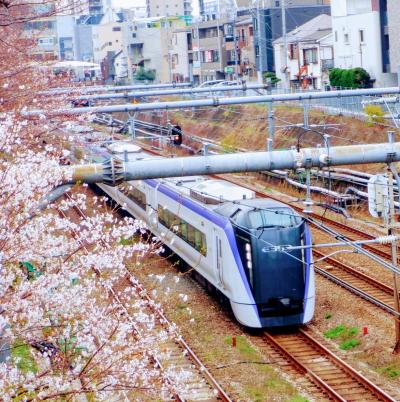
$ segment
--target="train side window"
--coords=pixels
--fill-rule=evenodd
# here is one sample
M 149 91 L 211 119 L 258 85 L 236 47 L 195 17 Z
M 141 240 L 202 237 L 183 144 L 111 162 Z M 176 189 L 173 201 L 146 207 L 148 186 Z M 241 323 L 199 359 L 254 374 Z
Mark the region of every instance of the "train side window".
M 160 223 L 173 232 L 189 244 L 204 256 L 207 254 L 207 249 L 206 238 L 205 234 L 200 231 L 167 209 L 159 206 L 158 211 L 158 218 Z
M 136 188 L 126 183 L 124 183 L 119 186 L 119 190 L 125 195 L 132 201 L 143 209 L 145 210 L 147 205 L 146 199 L 146 195 L 143 192 Z
M 195 249 L 195 236 L 196 230 L 192 225 L 188 225 L 188 243 L 194 247 Z
M 183 240 L 188 241 L 187 232 L 188 231 L 187 228 L 188 224 L 186 222 L 182 220 L 181 223 L 181 236 L 180 236 Z
M 202 237 L 202 233 L 200 231 L 196 230 L 195 229 L 194 236 L 195 234 L 194 245 L 196 250 L 199 251 L 200 251 L 203 243 Z
M 201 254 L 206 255 L 207 253 L 207 245 L 206 238 L 205 234 L 201 233 L 202 240 L 202 244 L 200 250 L 199 250 Z

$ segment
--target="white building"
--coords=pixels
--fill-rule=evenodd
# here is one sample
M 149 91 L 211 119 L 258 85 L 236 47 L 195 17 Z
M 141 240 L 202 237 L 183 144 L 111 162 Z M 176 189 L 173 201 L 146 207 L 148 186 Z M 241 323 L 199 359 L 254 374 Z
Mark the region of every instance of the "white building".
M 139 68 L 153 71 L 156 75 L 155 80 L 161 82 L 172 82 L 174 71 L 181 63 L 177 50 L 173 50 L 172 40 L 173 34 L 177 28 L 186 28 L 187 22 L 183 16 L 172 17 L 161 17 L 141 19 L 125 23 L 124 28 L 124 47 L 128 60 L 128 75 L 131 80 Z M 184 36 L 179 36 L 174 43 L 175 49 L 180 49 L 184 46 L 183 42 Z M 178 71 L 177 69 L 176 73 L 183 74 L 186 78 L 186 70 Z
M 386 6 L 386 2 L 374 0 L 331 0 L 332 20 L 332 29 L 334 37 L 334 59 L 335 67 L 346 69 L 358 67 L 364 68 L 370 75 L 374 81 L 374 86 L 378 87 L 395 85 L 397 82 L 395 75 L 390 73 L 389 58 L 389 40 L 387 31 Z
M 123 36 L 122 23 L 116 22 L 110 22 L 110 23 L 95 25 L 92 28 L 93 52 L 94 63 L 101 63 L 106 56 L 107 56 L 108 52 L 113 52 L 116 54 L 123 50 Z
M 183 16 L 190 17 L 192 12 L 191 0 L 146 0 L 147 12 L 147 17 L 151 18 L 156 17 L 167 16 L 165 17 L 174 16 Z
M 281 81 L 282 86 L 286 88 L 292 87 L 306 89 L 321 89 L 329 83 L 329 68 L 333 68 L 333 37 L 331 27 L 331 17 L 325 13 L 316 17 L 287 34 L 288 50 L 288 54 L 286 58 L 284 47 L 284 41 L 282 37 L 273 42 L 274 48 L 275 71 L 277 76 Z
M 171 63 L 172 77 L 173 81 L 180 82 L 187 82 L 192 80 L 192 65 L 190 62 L 189 53 L 191 42 L 191 29 L 188 27 L 182 28 L 173 31 L 171 39 L 171 47 L 170 51 L 171 55 Z

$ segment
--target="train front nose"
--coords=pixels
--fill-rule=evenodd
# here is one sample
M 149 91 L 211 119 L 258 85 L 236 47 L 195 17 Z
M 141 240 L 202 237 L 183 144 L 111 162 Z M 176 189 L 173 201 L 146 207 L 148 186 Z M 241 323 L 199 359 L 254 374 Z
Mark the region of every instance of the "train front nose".
M 255 268 L 253 285 L 254 297 L 261 317 L 295 316 L 303 313 L 303 304 L 305 289 L 304 261 L 302 252 L 299 250 L 288 252 L 282 252 L 272 251 L 271 247 L 275 245 L 299 245 L 301 242 L 301 226 L 296 227 L 289 227 L 266 229 L 257 238 L 253 238 L 253 244 L 252 244 L 254 263 L 253 267 Z

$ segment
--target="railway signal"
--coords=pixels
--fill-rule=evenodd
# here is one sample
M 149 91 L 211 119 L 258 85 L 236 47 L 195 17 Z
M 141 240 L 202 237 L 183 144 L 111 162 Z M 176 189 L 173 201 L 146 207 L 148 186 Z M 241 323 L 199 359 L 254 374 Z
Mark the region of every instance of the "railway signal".
M 179 146 L 182 144 L 182 133 L 181 128 L 179 125 L 176 125 L 172 126 L 172 138 L 171 136 L 174 145 Z

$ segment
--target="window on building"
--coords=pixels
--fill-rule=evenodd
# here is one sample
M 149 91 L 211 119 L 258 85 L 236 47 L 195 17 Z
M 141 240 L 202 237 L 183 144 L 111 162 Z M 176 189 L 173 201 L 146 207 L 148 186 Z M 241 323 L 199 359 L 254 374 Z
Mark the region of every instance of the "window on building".
M 112 31 L 121 31 L 121 27 L 114 27 L 113 26 Z
M 280 2 L 281 1 L 277 0 L 275 2 L 275 7 L 280 7 Z
M 344 35 L 344 43 L 347 44 L 349 43 L 349 35 L 350 34 L 346 33 Z
M 201 53 L 201 62 L 207 63 L 218 62 L 219 60 L 219 52 L 216 50 L 207 50 L 199 52 Z
M 137 34 L 136 33 L 132 33 L 132 38 L 136 38 L 137 36 Z
M 360 43 L 364 43 L 364 30 L 359 30 L 359 39 Z
M 54 44 L 54 38 L 39 38 L 38 41 L 39 44 L 46 45 L 50 45 Z
M 207 253 L 207 247 L 206 238 L 205 234 L 190 224 L 167 209 L 159 205 L 158 212 L 158 218 L 160 223 L 191 246 L 200 253 L 205 256 Z
M 134 187 L 128 183 L 123 183 L 118 186 L 120 191 L 125 195 L 132 201 L 143 209 L 145 210 L 147 205 L 146 200 L 146 195 L 141 191 Z
M 296 44 L 289 44 L 289 55 L 288 55 L 290 60 L 297 59 L 298 51 L 298 45 Z
M 254 19 L 253 21 L 253 25 L 254 31 L 257 31 L 258 29 L 258 23 L 257 19 Z
M 315 48 L 311 48 L 313 49 L 303 49 L 303 54 L 304 62 L 305 66 L 306 64 L 316 63 L 318 62 L 317 57 L 317 49 Z
M 249 26 L 249 36 L 253 36 L 254 32 L 253 30 L 253 26 Z
M 338 34 L 336 30 L 334 34 L 335 36 L 335 42 L 339 41 L 338 40 Z
M 256 57 L 259 57 L 259 47 L 257 44 L 255 47 L 255 53 Z

